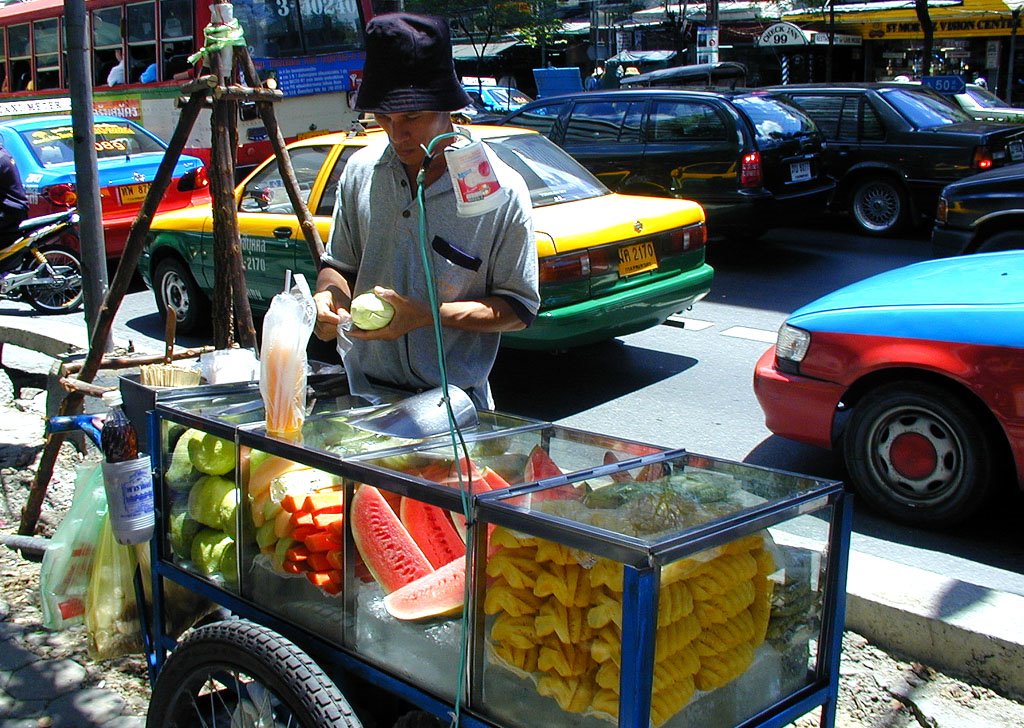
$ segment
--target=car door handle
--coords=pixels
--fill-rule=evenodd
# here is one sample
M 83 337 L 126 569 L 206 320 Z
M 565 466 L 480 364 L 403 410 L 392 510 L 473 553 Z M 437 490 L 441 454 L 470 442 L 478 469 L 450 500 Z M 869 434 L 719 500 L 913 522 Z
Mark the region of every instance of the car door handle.
M 287 239 L 291 238 L 292 234 L 292 229 L 289 227 L 278 227 L 273 230 L 273 234 L 275 238 L 282 239 Z

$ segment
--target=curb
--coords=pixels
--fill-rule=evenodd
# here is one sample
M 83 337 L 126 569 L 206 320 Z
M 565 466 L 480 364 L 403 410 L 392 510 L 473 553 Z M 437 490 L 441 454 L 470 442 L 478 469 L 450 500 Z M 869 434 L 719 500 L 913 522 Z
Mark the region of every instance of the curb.
M 856 551 L 851 549 L 847 579 L 846 628 L 884 649 L 941 670 L 947 674 L 983 685 L 1010 699 L 1024 701 L 1024 597 L 987 588 Z M 776 541 L 820 551 L 825 548 L 824 542 L 788 534 L 777 534 Z
M 951 674 L 974 680 L 1011 699 L 1023 700 L 1024 693 L 1024 597 L 991 589 L 852 551 L 848 576 L 847 627 L 886 649 L 899 652 Z

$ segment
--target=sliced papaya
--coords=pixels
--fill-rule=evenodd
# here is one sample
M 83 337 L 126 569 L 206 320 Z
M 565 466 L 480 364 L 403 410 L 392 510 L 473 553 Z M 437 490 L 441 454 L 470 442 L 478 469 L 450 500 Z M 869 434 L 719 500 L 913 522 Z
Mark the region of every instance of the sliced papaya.
M 354 541 L 358 551 L 371 574 L 385 592 L 390 593 L 433 571 L 429 561 L 379 490 L 372 486 L 362 484 L 356 492 L 351 505 L 351 527 Z

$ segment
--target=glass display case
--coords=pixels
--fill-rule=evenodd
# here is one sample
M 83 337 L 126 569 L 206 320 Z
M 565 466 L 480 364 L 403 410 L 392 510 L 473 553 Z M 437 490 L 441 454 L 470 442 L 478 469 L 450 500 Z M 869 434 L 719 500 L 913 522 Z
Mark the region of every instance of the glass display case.
M 850 509 L 840 484 L 492 412 L 479 412 L 479 424 L 460 431 L 455 444 L 447 434 L 409 441 L 360 430 L 352 422 L 369 407 L 344 395 L 319 398 L 295 437 L 276 437 L 266 433 L 257 389 L 243 388 L 159 399 L 151 419 L 158 464 L 154 583 L 156 623 L 162 623 L 159 577 L 167 577 L 289 637 L 315 654 L 359 660 L 361 669 L 450 703 L 459 700 L 467 714 L 496 725 L 690 726 L 779 725 L 828 700 L 836 687 Z M 794 547 L 785 535 L 809 524 L 830 534 L 823 548 Z

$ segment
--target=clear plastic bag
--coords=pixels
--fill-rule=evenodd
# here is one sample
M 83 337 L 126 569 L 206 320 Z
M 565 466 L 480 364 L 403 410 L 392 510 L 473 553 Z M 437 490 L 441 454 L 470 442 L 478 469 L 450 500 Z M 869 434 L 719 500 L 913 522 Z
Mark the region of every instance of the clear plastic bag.
M 290 435 L 300 432 L 304 422 L 306 406 L 307 347 L 316 319 L 316 308 L 308 285 L 301 274 L 295 274 L 294 285 L 286 285 L 286 290 L 274 296 L 264 320 L 261 356 L 260 390 L 266 410 L 267 431 L 276 435 Z
M 71 505 L 51 540 L 43 557 L 40 572 L 40 589 L 44 627 L 57 630 L 84 623 L 85 602 L 95 551 L 107 512 L 107 504 L 102 473 L 98 463 L 78 469 L 75 491 Z
M 111 528 L 109 516 L 104 516 L 90 575 L 86 601 L 85 623 L 87 628 L 89 656 L 95 660 L 103 660 L 144 651 L 133 579 L 136 566 L 135 547 L 118 544 Z

